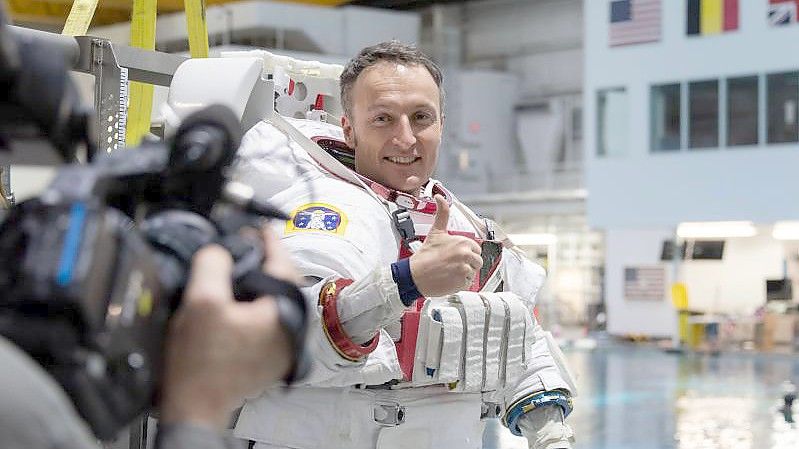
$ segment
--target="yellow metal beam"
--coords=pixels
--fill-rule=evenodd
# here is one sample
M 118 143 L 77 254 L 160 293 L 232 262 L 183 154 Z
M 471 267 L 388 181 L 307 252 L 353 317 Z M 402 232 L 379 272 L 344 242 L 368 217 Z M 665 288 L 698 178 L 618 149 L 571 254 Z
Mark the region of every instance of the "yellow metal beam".
M 349 0 L 278 0 L 280 1 L 296 3 L 302 3 L 323 6 L 337 6 L 349 3 Z
M 26 8 L 28 4 L 31 4 L 31 10 L 35 4 L 48 4 L 60 7 L 64 5 L 71 7 L 73 0 L 33 0 L 29 1 L 23 0 L 9 0 L 8 2 L 13 8 L 22 9 Z M 100 0 L 98 11 L 106 8 L 131 11 L 132 6 L 132 0 Z M 289 3 L 298 3 L 322 6 L 337 6 L 349 3 L 351 0 L 277 0 L 278 2 Z M 158 12 L 182 11 L 184 8 L 184 0 L 158 0 Z M 242 0 L 206 0 L 207 5 L 213 5 L 231 3 Z
M 59 24 L 64 25 L 72 5 L 72 1 L 62 0 L 7 0 L 11 17 L 14 22 L 37 23 L 48 25 Z M 92 24 L 97 25 L 113 23 L 130 20 L 130 7 L 128 3 L 120 1 L 119 7 L 102 6 L 109 1 L 100 0 L 100 4 Z
M 61 23 L 65 22 L 74 0 L 7 0 L 11 14 L 12 20 L 19 22 L 48 24 Z M 133 0 L 100 0 L 92 25 L 96 26 L 126 21 L 130 20 L 130 16 Z M 166 13 L 184 11 L 184 0 L 158 0 L 157 4 L 159 13 Z M 296 3 L 329 7 L 347 4 L 351 0 L 277 0 L 288 3 Z M 206 0 L 206 5 L 209 6 L 233 2 L 238 0 Z
M 98 4 L 98 0 L 75 0 L 72 7 L 63 29 L 62 34 L 72 36 L 81 36 L 86 35 L 95 14 L 96 8 Z
M 149 132 L 150 127 L 154 85 L 137 82 L 131 82 L 129 88 L 129 95 L 128 116 L 126 134 L 126 146 L 138 146 L 143 137 Z M 156 39 L 156 0 L 135 0 L 132 16 L 130 33 L 132 46 L 148 50 L 154 50 Z

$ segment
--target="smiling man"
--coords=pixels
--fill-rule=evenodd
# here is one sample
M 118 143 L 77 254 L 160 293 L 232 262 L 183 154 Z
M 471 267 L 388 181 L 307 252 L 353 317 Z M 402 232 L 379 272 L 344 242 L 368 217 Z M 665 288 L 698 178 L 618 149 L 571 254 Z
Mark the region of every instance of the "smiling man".
M 482 447 L 483 418 L 500 417 L 513 433 L 527 437 L 531 449 L 569 449 L 573 433 L 563 421 L 571 410 L 572 381 L 551 340 L 536 322 L 532 310 L 545 273 L 506 240 L 498 238 L 491 223 L 478 217 L 433 178 L 444 126 L 442 76 L 436 64 L 414 47 L 392 41 L 365 48 L 347 64 L 340 77 L 343 112 L 341 128 L 317 122 L 290 119 L 287 125 L 260 123 L 246 135 L 240 151 L 239 178 L 271 196 L 271 203 L 284 209 L 292 217 L 281 231 L 283 240 L 307 282 L 306 293 L 316 301 L 318 322 L 309 336 L 315 362 L 307 385 L 284 392 L 271 390 L 245 403 L 234 433 L 255 448 L 461 449 Z M 286 173 L 275 168 L 275 160 L 289 155 L 301 174 L 287 181 Z M 334 155 L 354 155 L 354 167 L 347 156 L 336 161 L 314 145 L 318 144 Z M 280 127 L 293 126 L 301 135 Z
M 435 168 L 442 134 L 443 120 L 438 85 L 424 65 L 408 65 L 389 62 L 379 62 L 366 69 L 349 86 L 349 79 L 344 82 L 343 104 L 346 109 L 342 122 L 346 143 L 356 151 L 355 167 L 358 173 L 388 187 L 417 196 L 422 186 L 427 183 Z

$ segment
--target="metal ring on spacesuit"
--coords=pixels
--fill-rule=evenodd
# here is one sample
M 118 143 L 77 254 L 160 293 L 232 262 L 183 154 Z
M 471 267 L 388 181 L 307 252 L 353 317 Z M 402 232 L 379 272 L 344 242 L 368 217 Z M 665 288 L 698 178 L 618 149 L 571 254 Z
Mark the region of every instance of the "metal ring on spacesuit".
M 508 408 L 506 413 L 502 421 L 515 436 L 523 436 L 518 426 L 518 421 L 524 414 L 537 408 L 554 405 L 558 406 L 562 409 L 564 419 L 573 411 L 573 403 L 571 397 L 566 390 L 556 389 L 555 390 L 539 392 L 522 398 L 518 400 Z
M 342 289 L 353 283 L 351 279 L 338 279 L 335 281 L 331 281 L 324 285 L 320 291 L 319 302 L 322 307 L 322 316 L 323 314 L 322 326 L 329 341 L 338 354 L 343 358 L 350 361 L 358 362 L 370 353 L 374 351 L 378 344 L 379 334 L 376 334 L 368 344 L 364 346 L 358 344 L 351 340 L 344 330 L 339 317 L 336 303 L 338 295 Z

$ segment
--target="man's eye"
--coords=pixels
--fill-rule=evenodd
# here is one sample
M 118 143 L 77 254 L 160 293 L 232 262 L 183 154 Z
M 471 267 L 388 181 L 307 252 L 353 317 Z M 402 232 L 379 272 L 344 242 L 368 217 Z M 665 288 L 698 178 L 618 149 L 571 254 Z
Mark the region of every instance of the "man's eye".
M 390 117 L 389 117 L 385 115 L 381 115 L 376 117 L 375 116 L 374 122 L 377 123 L 386 123 L 390 121 Z
M 416 121 L 425 122 L 432 120 L 432 115 L 428 113 L 418 113 L 414 116 Z

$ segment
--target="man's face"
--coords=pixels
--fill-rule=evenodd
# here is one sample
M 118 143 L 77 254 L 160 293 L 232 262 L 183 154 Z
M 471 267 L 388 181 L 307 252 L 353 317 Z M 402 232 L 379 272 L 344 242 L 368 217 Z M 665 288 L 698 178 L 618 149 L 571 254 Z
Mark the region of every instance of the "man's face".
M 442 134 L 442 117 L 440 108 L 439 89 L 429 72 L 421 65 L 405 65 L 388 62 L 381 62 L 368 68 L 361 73 L 352 87 L 350 115 L 342 118 L 342 125 L 347 144 L 355 150 L 356 172 L 393 189 L 417 195 L 421 186 L 427 182 L 435 168 Z

